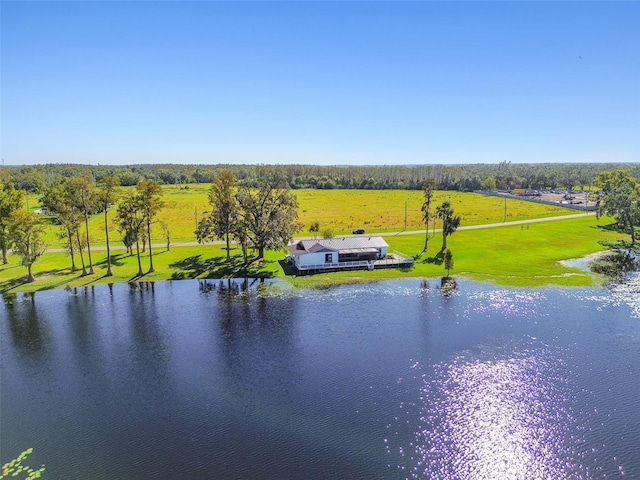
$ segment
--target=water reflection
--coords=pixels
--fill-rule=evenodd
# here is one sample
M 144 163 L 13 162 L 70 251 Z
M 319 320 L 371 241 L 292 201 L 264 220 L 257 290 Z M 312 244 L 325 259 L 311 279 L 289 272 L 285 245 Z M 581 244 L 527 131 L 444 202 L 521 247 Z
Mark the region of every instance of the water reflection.
M 422 478 L 437 479 L 598 478 L 622 475 L 640 479 L 638 458 L 640 327 L 625 304 L 617 306 L 616 296 L 601 289 L 507 289 L 461 281 L 456 294 L 445 298 L 435 281 L 412 280 L 340 287 L 324 291 L 290 291 L 280 285 L 246 279 L 124 284 L 23 295 L 6 295 L 0 316 L 2 457 L 15 445 L 32 445 L 44 456 L 51 478 Z
M 452 360 L 435 366 L 435 376 L 425 373 L 420 362 L 412 365 L 413 376 L 421 378 L 422 384 L 419 388 L 419 401 L 401 404 L 401 409 L 407 417 L 397 417 L 397 423 L 407 422 L 413 430 L 410 443 L 396 442 L 394 438 L 387 440 L 390 454 L 396 448 L 402 459 L 399 466 L 412 478 L 451 479 L 527 479 L 582 478 L 581 466 L 575 463 L 576 447 L 581 441 L 576 432 L 581 430 L 571 412 L 571 399 L 562 362 L 549 348 L 540 345 L 523 349 L 513 346 L 483 346 L 479 352 L 465 351 Z M 398 434 L 398 425 L 389 426 Z
M 616 304 L 628 304 L 631 308 L 631 313 L 634 318 L 640 318 L 640 273 L 633 273 L 627 275 L 623 281 L 614 283 L 609 286 L 610 291 Z
M 263 294 L 266 286 L 263 280 L 245 278 L 220 280 L 208 288 L 217 292 L 217 312 L 220 348 L 224 366 L 222 372 L 227 382 L 227 386 L 246 403 L 265 402 L 269 396 L 281 397 L 287 394 L 296 376 L 295 319 L 298 314 L 296 307 L 298 298 L 294 296 L 270 297 Z
M 21 352 L 19 358 L 32 362 L 39 363 L 45 360 L 45 356 L 48 350 L 48 340 L 50 335 L 46 328 L 46 312 L 39 312 L 37 306 L 35 299 L 35 293 L 19 293 L 17 294 L 4 294 L 4 307 L 7 315 L 11 341 L 14 348 Z
M 603 311 L 611 307 L 615 308 L 624 305 L 628 305 L 630 309 L 630 316 L 633 318 L 640 318 L 640 273 L 636 272 L 635 273 L 627 274 L 623 280 L 619 281 L 612 281 L 607 283 L 606 292 L 599 290 L 594 294 L 585 295 L 582 291 L 565 290 L 563 293 L 569 298 L 585 300 L 589 300 L 595 303 L 597 311 Z

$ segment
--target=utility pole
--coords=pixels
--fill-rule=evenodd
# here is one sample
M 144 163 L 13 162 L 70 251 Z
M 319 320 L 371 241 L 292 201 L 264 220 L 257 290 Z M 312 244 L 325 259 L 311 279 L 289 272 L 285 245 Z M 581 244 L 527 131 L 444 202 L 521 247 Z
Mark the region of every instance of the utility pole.
M 405 200 L 405 210 L 404 227 L 405 232 L 407 229 L 407 200 Z
M 507 198 L 505 195 L 504 200 L 504 216 L 503 223 L 505 223 L 507 218 Z

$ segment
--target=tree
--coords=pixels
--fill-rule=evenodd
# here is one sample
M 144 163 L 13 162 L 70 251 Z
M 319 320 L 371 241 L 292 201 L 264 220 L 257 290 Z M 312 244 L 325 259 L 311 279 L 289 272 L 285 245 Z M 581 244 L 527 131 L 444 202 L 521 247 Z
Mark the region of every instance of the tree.
M 323 239 L 329 239 L 329 240 L 334 238 L 334 231 L 329 228 L 327 228 L 323 230 L 322 235 Z
M 427 251 L 429 236 L 429 223 L 433 217 L 431 211 L 431 204 L 432 200 L 436 187 L 436 183 L 435 179 L 431 177 L 428 177 L 423 180 L 422 185 L 424 200 L 421 208 L 422 214 L 422 218 L 425 224 L 425 242 L 423 251 Z
M 2 260 L 3 264 L 8 264 L 7 251 L 10 247 L 10 241 L 8 229 L 9 220 L 12 213 L 22 207 L 24 199 L 24 192 L 16 189 L 13 183 L 3 180 L 0 184 L 0 248 L 2 252 Z
M 461 216 L 454 216 L 454 211 L 449 201 L 445 201 L 436 208 L 436 216 L 441 219 L 443 223 L 442 230 L 443 237 L 442 250 L 443 252 L 446 248 L 447 237 L 453 234 L 459 226 L 461 222 Z
M 149 248 L 149 273 L 154 272 L 153 259 L 151 240 L 151 224 L 153 219 L 164 206 L 164 203 L 161 199 L 163 192 L 159 184 L 148 180 L 144 180 L 136 187 L 138 191 L 137 197 L 138 201 L 138 206 L 142 213 L 147 232 Z
M 167 223 L 163 221 L 159 222 L 166 240 L 166 247 L 167 251 L 170 251 L 171 242 L 170 231 L 169 227 Z
M 317 235 L 320 229 L 320 225 L 318 221 L 315 221 L 311 223 L 309 229 L 309 233 L 312 233 L 315 240 L 317 237 Z
M 231 262 L 230 249 L 230 238 L 234 229 L 234 225 L 237 221 L 237 202 L 234 194 L 237 187 L 237 180 L 234 174 L 229 170 L 222 170 L 217 174 L 212 183 L 209 193 L 209 201 L 213 209 L 211 214 L 201 220 L 196 231 L 196 235 L 200 243 L 208 238 L 216 237 L 226 240 L 226 261 Z
M 118 178 L 109 176 L 102 179 L 99 183 L 96 198 L 99 207 L 103 210 L 104 216 L 104 226 L 106 239 L 107 257 L 107 269 L 106 276 L 113 276 L 111 265 L 110 249 L 108 225 L 108 210 L 116 201 L 119 194 L 120 181 Z
M 138 265 L 138 277 L 143 275 L 140 253 L 139 242 L 145 220 L 138 196 L 126 197 L 118 206 L 116 221 L 124 242 L 127 247 L 132 251 L 132 247 L 135 243 Z
M 616 170 L 602 172 L 597 176 L 594 183 L 600 188 L 602 194 L 599 200 L 597 212 L 598 216 L 605 215 L 609 215 L 615 218 L 619 227 L 630 231 L 632 244 L 636 243 L 635 227 L 640 224 L 640 185 L 632 176 L 629 170 L 618 169 Z
M 245 264 L 248 263 L 248 248 L 250 239 L 248 235 L 248 230 L 242 219 L 238 217 L 238 221 L 233 224 L 233 228 L 232 232 L 233 236 L 240 245 L 242 250 L 244 262 Z
M 453 269 L 454 264 L 453 257 L 451 250 L 447 248 L 445 252 L 444 259 L 444 266 L 447 271 L 447 277 L 451 276 L 450 275 L 450 270 Z
M 40 200 L 50 213 L 55 215 L 63 230 L 59 235 L 65 242 L 65 248 L 70 255 L 71 259 L 71 270 L 73 273 L 76 269 L 75 260 L 75 249 L 77 248 L 80 256 L 82 267 L 82 275 L 88 275 L 84 261 L 83 250 L 85 243 L 80 240 L 80 228 L 82 213 L 80 208 L 78 208 L 76 194 L 73 182 L 65 181 L 65 182 L 52 185 L 45 189 Z
M 22 258 L 22 265 L 26 266 L 28 271 L 27 282 L 33 282 L 32 265 L 46 250 L 47 245 L 44 239 L 45 231 L 42 225 L 38 223 L 39 219 L 36 214 L 22 210 L 17 210 L 11 213 L 9 220 L 9 235 L 13 244 L 13 251 Z
M 41 199 L 42 204 L 46 207 L 49 212 L 55 215 L 63 230 L 58 235 L 64 242 L 64 246 L 71 258 L 71 271 L 75 272 L 77 268 L 75 262 L 75 253 L 76 247 L 80 252 L 83 268 L 83 275 L 87 275 L 81 250 L 82 246 L 79 240 L 79 236 L 80 214 L 78 210 L 73 208 L 68 197 L 67 191 L 62 183 L 51 186 L 45 190 Z
M 238 215 L 249 239 L 258 250 L 258 259 L 263 258 L 265 247 L 274 249 L 284 247 L 288 244 L 294 232 L 302 228 L 302 224 L 298 223 L 297 202 L 296 196 L 291 193 L 285 180 L 274 171 L 268 170 L 260 175 L 258 189 L 253 191 L 246 187 L 239 190 L 236 196 L 239 208 Z
M 487 191 L 492 191 L 496 190 L 496 181 L 495 177 L 491 176 L 488 176 L 483 182 L 482 180 L 481 186 L 482 190 Z
M 93 177 L 86 174 L 69 178 L 67 182 L 68 195 L 74 208 L 75 208 L 83 215 L 85 226 L 85 235 L 89 264 L 89 274 L 94 274 L 91 251 L 88 222 L 90 213 L 93 213 L 96 207 L 96 192 Z M 85 273 L 83 265 L 83 273 Z

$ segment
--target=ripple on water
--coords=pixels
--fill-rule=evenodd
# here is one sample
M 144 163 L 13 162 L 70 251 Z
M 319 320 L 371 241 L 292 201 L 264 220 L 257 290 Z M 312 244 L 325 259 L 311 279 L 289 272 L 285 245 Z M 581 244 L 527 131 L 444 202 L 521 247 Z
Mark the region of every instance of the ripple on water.
M 436 365 L 433 374 L 425 373 L 419 363 L 411 366 L 414 379 L 419 379 L 419 400 L 400 404 L 401 415 L 388 427 L 393 434 L 386 441 L 388 453 L 401 456 L 399 468 L 410 478 L 452 479 L 511 479 L 585 478 L 587 472 L 576 462 L 578 446 L 582 440 L 581 428 L 572 413 L 572 400 L 565 366 L 553 350 L 529 337 L 527 345 L 514 346 L 482 347 L 480 353 L 464 352 L 449 362 Z M 404 428 L 411 428 L 410 443 L 403 443 L 404 434 L 396 434 Z
M 637 272 L 627 275 L 623 281 L 610 283 L 606 291 L 601 294 L 590 295 L 584 295 L 581 290 L 577 293 L 570 290 L 565 291 L 565 294 L 571 297 L 579 298 L 596 303 L 598 311 L 602 311 L 610 307 L 616 307 L 627 304 L 630 308 L 632 318 L 640 318 L 640 273 Z
M 471 291 L 468 297 L 469 303 L 467 308 L 464 313 L 466 317 L 474 316 L 480 314 L 499 313 L 511 317 L 519 317 L 534 318 L 541 315 L 539 307 L 540 303 L 546 300 L 546 297 L 542 291 L 528 290 L 519 290 L 498 289 L 494 290 L 479 290 Z

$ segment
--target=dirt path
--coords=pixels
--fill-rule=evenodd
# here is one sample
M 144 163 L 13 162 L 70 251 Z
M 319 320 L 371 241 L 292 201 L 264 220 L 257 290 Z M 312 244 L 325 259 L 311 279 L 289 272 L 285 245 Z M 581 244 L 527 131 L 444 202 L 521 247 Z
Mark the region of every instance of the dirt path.
M 472 225 L 459 227 L 458 230 L 469 230 L 490 228 L 505 227 L 509 226 L 544 222 L 570 219 L 588 216 L 594 216 L 596 212 L 585 212 L 585 213 L 548 217 L 513 221 L 497 223 Z M 424 229 L 420 230 L 406 231 L 386 233 L 379 234 L 382 236 L 409 235 L 414 234 L 421 234 L 426 233 Z M 441 232 L 441 229 L 436 229 L 435 232 Z M 430 229 L 429 232 L 434 231 Z

